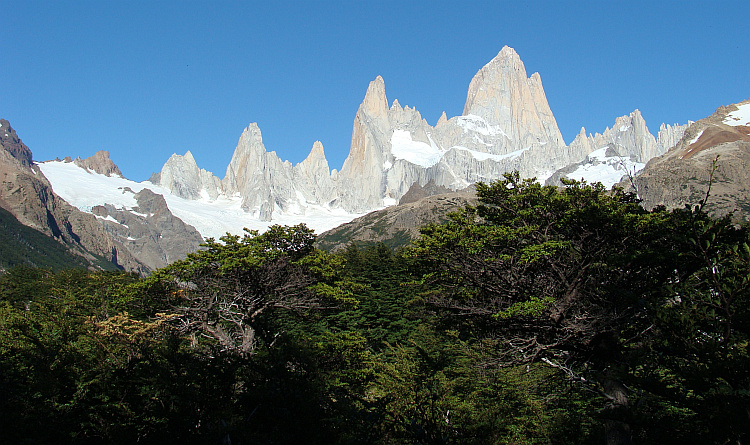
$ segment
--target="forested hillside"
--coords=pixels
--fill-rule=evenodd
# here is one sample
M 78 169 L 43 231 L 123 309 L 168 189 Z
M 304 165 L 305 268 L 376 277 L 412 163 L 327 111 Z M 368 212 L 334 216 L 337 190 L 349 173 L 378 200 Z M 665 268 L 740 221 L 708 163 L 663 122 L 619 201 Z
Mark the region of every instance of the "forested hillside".
M 700 202 L 693 209 L 645 211 L 633 194 L 572 181 L 562 188 L 546 186 L 508 174 L 499 182 L 477 185 L 478 204 L 452 214 L 446 223 L 424 226 L 420 240 L 396 252 L 381 244 L 360 249 L 354 244 L 335 254 L 314 248 L 315 234 L 302 225 L 207 241 L 203 249 L 144 278 L 122 273 L 14 268 L 0 277 L 0 437 L 6 443 L 165 443 L 354 444 L 743 443 L 750 440 L 750 251 L 747 228 L 707 217 Z
M 0 271 L 17 266 L 39 267 L 54 270 L 70 268 L 79 268 L 96 267 L 105 270 L 115 270 L 116 266 L 102 258 L 98 258 L 76 246 L 61 242 L 41 232 L 22 224 L 7 210 L 0 208 Z M 73 252 L 80 252 L 82 255 L 77 255 Z M 85 259 L 83 255 L 88 255 Z

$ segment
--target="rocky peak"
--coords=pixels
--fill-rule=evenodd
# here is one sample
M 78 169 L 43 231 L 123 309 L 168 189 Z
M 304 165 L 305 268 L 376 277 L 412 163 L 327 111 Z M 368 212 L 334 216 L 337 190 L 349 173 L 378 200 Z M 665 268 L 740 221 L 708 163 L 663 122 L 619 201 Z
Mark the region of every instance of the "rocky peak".
M 80 167 L 106 176 L 118 175 L 117 176 L 122 177 L 123 175 L 119 169 L 109 157 L 109 152 L 102 150 L 97 152 L 92 156 L 85 159 L 76 158 L 73 162 Z
M 316 140 L 307 158 L 297 165 L 294 169 L 305 171 L 310 174 L 314 174 L 317 176 L 329 176 L 330 172 L 327 160 L 324 153 L 324 149 L 322 143 Z
M 443 111 L 440 117 L 437 122 L 436 127 L 439 127 L 448 122 L 448 120 L 445 111 Z
M 313 158 L 325 158 L 324 149 L 322 142 L 318 141 L 315 141 L 309 155 L 307 159 Z
M 257 123 L 250 123 L 240 136 L 238 143 L 226 172 L 223 182 L 224 186 L 228 193 L 233 193 L 241 191 L 243 178 L 252 174 L 254 169 L 262 164 L 262 158 L 266 152 L 265 146 L 263 144 L 262 135 Z
M 560 147 L 565 145 L 555 119 L 549 107 L 542 85 L 540 76 L 536 72 L 531 78 L 527 77 L 525 66 L 514 49 L 505 46 L 495 58 L 478 71 L 470 83 L 463 113 L 464 116 L 479 116 L 492 125 L 497 125 L 513 142 L 517 149 L 524 148 L 536 143 L 551 144 L 555 147 Z
M 184 156 L 173 154 L 163 166 L 161 172 L 152 176 L 150 181 L 168 189 L 174 194 L 186 199 L 198 199 L 203 197 L 204 192 L 211 199 L 216 199 L 222 190 L 221 181 L 210 172 L 199 168 L 191 152 L 188 150 Z
M 667 151 L 676 145 L 682 138 L 687 128 L 695 122 L 689 121 L 686 125 L 680 125 L 676 123 L 671 125 L 663 123 L 661 125 L 657 137 L 657 145 L 663 149 L 662 153 Z
M 8 121 L 4 119 L 0 119 L 0 159 L 13 164 L 20 168 L 26 169 L 30 169 L 32 164 L 32 155 L 31 151 L 20 139 Z
M 383 78 L 380 76 L 376 76 L 378 77 L 369 84 L 365 97 L 359 109 L 358 114 L 363 111 L 367 116 L 378 117 L 387 117 L 388 108 L 388 104 L 385 92 L 385 86 Z
M 54 193 L 47 179 L 41 172 L 38 166 L 32 164 L 32 154 L 5 120 L 0 120 L 0 175 L 3 179 L 0 189 L 0 206 L 11 213 L 21 223 L 56 239 L 91 263 L 93 268 L 97 260 L 97 256 L 127 270 L 142 273 L 146 273 L 146 268 L 132 256 L 124 246 L 111 238 L 98 223 L 93 215 L 82 212 L 68 204 Z

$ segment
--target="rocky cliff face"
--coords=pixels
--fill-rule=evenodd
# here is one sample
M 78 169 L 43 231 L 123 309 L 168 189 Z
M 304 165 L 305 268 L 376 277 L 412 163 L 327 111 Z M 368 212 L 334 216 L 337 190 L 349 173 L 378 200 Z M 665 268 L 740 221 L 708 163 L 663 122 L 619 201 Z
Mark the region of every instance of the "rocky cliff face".
M 94 257 L 102 258 L 126 270 L 146 274 L 147 268 L 133 257 L 123 245 L 110 238 L 93 215 L 84 213 L 71 206 L 54 194 L 48 181 L 31 159 L 31 151 L 26 147 L 6 120 L 0 120 L 0 177 L 2 181 L 0 188 L 0 206 L 9 212 L 20 222 L 60 241 L 93 264 L 98 260 Z
M 389 109 L 383 79 L 379 77 L 371 83 L 355 118 L 350 155 L 346 160 L 339 175 L 341 187 L 341 206 L 348 210 L 359 211 L 380 207 L 397 202 L 413 184 L 425 185 L 429 182 L 454 190 L 466 187 L 478 181 L 488 181 L 499 177 L 505 172 L 518 169 L 525 177 L 553 171 L 575 160 L 580 160 L 586 153 L 572 153 L 564 149 L 564 142 L 546 99 L 538 72 L 528 77 L 518 54 L 512 48 L 504 47 L 496 57 L 476 74 L 470 84 L 463 115 L 448 119 L 444 114 L 434 128 L 430 126 L 415 108 L 403 107 L 395 100 Z
M 499 54 L 476 74 L 470 84 L 464 109 L 463 116 L 478 116 L 488 123 L 497 127 L 507 137 L 499 141 L 508 143 L 512 147 L 495 147 L 506 153 L 519 148 L 546 145 L 557 148 L 565 145 L 555 119 L 549 107 L 542 85 L 540 76 L 537 72 L 528 78 L 523 62 L 513 49 L 505 46 Z
M 151 181 L 168 189 L 174 194 L 186 199 L 198 199 L 203 198 L 216 199 L 223 191 L 223 187 L 220 180 L 211 173 L 203 169 L 199 169 L 193 156 L 189 150 L 183 157 L 174 153 L 164 165 L 161 172 L 155 177 Z
M 648 209 L 661 204 L 669 208 L 680 208 L 686 205 L 696 206 L 706 195 L 714 166 L 713 183 L 706 209 L 715 215 L 720 216 L 733 212 L 736 220 L 750 221 L 750 100 L 737 104 L 719 107 L 713 114 L 690 125 L 676 144 L 666 153 L 649 161 L 643 170 L 634 180 L 634 184 L 624 181 L 620 184 L 628 190 L 635 190 Z
M 93 207 L 92 212 L 110 235 L 124 246 L 137 258 L 152 270 L 163 267 L 177 260 L 184 259 L 188 254 L 198 249 L 203 239 L 196 229 L 186 224 L 170 212 L 163 196 L 155 193 L 147 188 L 135 193 L 128 188 L 122 193 L 132 193 L 138 205 L 130 211 L 118 208 L 111 204 L 106 204 Z
M 567 150 L 546 99 L 538 73 L 528 77 L 518 54 L 512 48 L 504 47 L 496 57 L 476 74 L 470 83 L 463 115 L 448 119 L 444 114 L 433 128 L 416 109 L 399 104 L 396 99 L 389 108 L 384 79 L 379 76 L 371 82 L 354 119 L 350 152 L 340 171 L 330 171 L 321 144 L 316 141 L 307 159 L 295 166 L 266 150 L 257 124 L 251 124 L 242 134 L 222 182 L 207 172 L 199 170 L 189 153 L 184 156 L 173 155 L 152 181 L 187 199 L 214 198 L 222 194 L 242 197 L 242 208 L 254 217 L 270 221 L 275 213 L 303 214 L 309 206 L 340 208 L 351 213 L 360 213 L 394 204 L 415 184 L 422 186 L 428 183 L 451 190 L 462 189 L 478 181 L 490 181 L 511 170 L 520 170 L 524 176 L 548 175 L 559 168 L 581 159 L 588 153 Z
M 20 139 L 8 121 L 4 119 L 0 119 L 0 144 L 2 144 L 2 150 L 0 150 L 0 161 L 17 170 L 22 171 L 31 170 L 33 164 L 31 151 Z
M 297 199 L 294 189 L 292 167 L 289 161 L 284 162 L 273 152 L 267 152 L 263 143 L 260 129 L 253 122 L 242 134 L 229 165 L 223 183 L 226 193 L 230 195 L 239 194 L 242 198 L 242 207 L 247 211 L 254 214 L 262 220 L 270 220 L 274 211 L 287 211 Z

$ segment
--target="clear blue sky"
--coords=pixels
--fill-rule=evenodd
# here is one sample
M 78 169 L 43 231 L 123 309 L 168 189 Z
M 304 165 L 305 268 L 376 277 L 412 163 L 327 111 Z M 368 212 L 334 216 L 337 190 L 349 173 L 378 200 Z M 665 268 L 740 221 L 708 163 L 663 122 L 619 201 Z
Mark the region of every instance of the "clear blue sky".
M 348 153 L 354 116 L 370 81 L 382 74 L 388 99 L 417 108 L 432 126 L 444 110 L 449 117 L 461 114 L 470 78 L 506 45 L 516 48 L 530 75 L 539 71 L 550 105 L 567 144 L 584 125 L 588 132 L 601 132 L 618 117 L 640 108 L 653 134 L 661 123 L 683 123 L 710 115 L 718 106 L 750 98 L 750 1 L 610 1 L 574 2 L 552 1 L 284 1 L 66 1 L 0 0 L 0 117 L 8 119 L 38 160 L 91 155 L 104 148 L 129 179 L 143 180 L 161 167 L 171 154 L 192 151 L 199 165 L 222 178 L 242 130 L 251 122 L 258 122 L 267 149 L 296 164 L 306 157 L 315 140 L 322 141 L 331 168 L 339 169 Z

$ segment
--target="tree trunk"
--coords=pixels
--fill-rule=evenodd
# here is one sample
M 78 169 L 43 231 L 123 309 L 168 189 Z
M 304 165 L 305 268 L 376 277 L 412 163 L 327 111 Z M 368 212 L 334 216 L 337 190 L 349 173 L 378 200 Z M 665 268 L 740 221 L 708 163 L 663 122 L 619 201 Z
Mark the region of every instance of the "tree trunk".
M 632 436 L 630 426 L 626 421 L 628 409 L 628 405 L 627 388 L 619 381 L 615 379 L 609 378 L 603 382 L 604 389 L 604 393 L 610 398 L 610 402 L 604 412 L 605 418 L 605 436 L 607 445 L 630 445 L 632 442 Z

